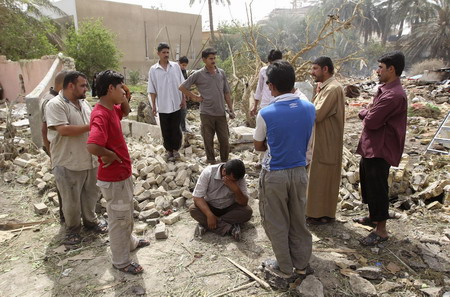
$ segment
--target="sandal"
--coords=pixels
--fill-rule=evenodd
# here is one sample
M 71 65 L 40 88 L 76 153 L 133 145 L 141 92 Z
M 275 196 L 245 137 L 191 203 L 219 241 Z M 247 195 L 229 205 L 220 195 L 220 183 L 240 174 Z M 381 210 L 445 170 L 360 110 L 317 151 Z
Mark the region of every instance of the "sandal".
M 108 225 L 107 221 L 99 220 L 98 223 L 95 224 L 91 226 L 85 226 L 87 229 L 99 234 L 104 234 L 108 233 Z
M 372 227 L 376 227 L 377 224 L 373 222 L 370 218 L 366 216 L 366 217 L 355 218 L 351 220 L 353 220 L 353 222 L 363 225 Z
M 64 245 L 76 245 L 81 243 L 81 238 L 79 234 L 75 233 L 71 233 L 71 234 L 66 235 L 66 237 L 64 241 Z
M 359 240 L 360 244 L 364 246 L 374 246 L 382 242 L 387 241 L 389 237 L 382 237 L 373 232 L 371 232 L 368 236 Z
M 136 248 L 142 248 L 150 245 L 150 241 L 149 241 L 145 239 L 139 239 L 139 240 L 138 244 Z
M 137 263 L 133 262 L 132 261 L 129 265 L 123 268 L 118 268 L 113 265 L 113 267 L 117 269 L 122 272 L 127 273 L 129 273 L 135 275 L 142 273 L 144 271 L 142 267 L 142 266 Z
M 263 269 L 266 269 L 277 275 L 279 277 L 288 281 L 288 282 L 292 282 L 296 280 L 299 276 L 296 274 L 292 273 L 290 274 L 282 272 L 279 267 L 277 260 L 270 259 L 266 259 L 266 260 L 262 262 L 262 265 Z
M 311 225 L 323 225 L 331 223 L 332 223 L 336 220 L 333 218 L 332 218 L 324 216 L 325 217 L 316 218 L 308 217 L 306 220 L 307 223 Z
M 239 224 L 233 224 L 231 230 L 230 229 L 230 234 L 236 241 L 240 241 L 241 239 L 241 229 Z

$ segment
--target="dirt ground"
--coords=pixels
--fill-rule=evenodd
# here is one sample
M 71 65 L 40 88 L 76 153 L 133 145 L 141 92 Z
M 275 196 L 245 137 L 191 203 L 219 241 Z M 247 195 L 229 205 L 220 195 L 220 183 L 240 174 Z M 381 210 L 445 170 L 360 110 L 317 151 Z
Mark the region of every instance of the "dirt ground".
M 271 246 L 261 225 L 257 199 L 251 199 L 250 205 L 255 212 L 251 221 L 243 226 L 243 240 L 237 243 L 229 237 L 220 237 L 208 232 L 200 239 L 194 237 L 195 223 L 185 208 L 180 209 L 182 219 L 169 227 L 169 239 L 156 241 L 152 227 L 140 236 L 150 239 L 151 245 L 134 252 L 131 256 L 145 268 L 144 273 L 135 277 L 116 271 L 111 264 L 107 235 L 98 236 L 83 230 L 84 241 L 77 250 L 65 251 L 61 244 L 63 237 L 63 227 L 53 213 L 42 216 L 34 214 L 33 204 L 43 199 L 34 186 L 24 186 L 17 183 L 5 183 L 2 177 L 0 181 L 1 205 L 0 224 L 11 222 L 30 222 L 50 219 L 50 222 L 14 232 L 14 237 L 0 243 L 0 296 L 175 296 L 179 297 L 202 296 L 215 296 L 250 282 L 249 277 L 227 260 L 228 257 L 261 277 L 258 267 L 264 259 L 273 257 Z M 352 222 L 351 218 L 364 214 L 362 210 L 352 211 L 339 209 L 335 223 L 325 226 L 318 226 L 309 228 L 314 235 L 313 254 L 311 265 L 315 270 L 315 276 L 323 283 L 325 296 L 356 296 L 347 276 L 356 268 L 367 266 L 376 266 L 381 268 L 380 278 L 372 281 L 378 291 L 377 296 L 434 296 L 420 290 L 436 287 L 441 288 L 439 295 L 450 290 L 449 231 L 450 214 L 448 209 L 431 211 L 424 209 L 410 214 L 396 210 L 402 217 L 388 221 L 390 240 L 376 248 L 367 248 L 359 245 L 358 239 L 368 234 L 369 230 Z M 223 296 L 296 296 L 295 289 L 285 292 L 266 290 L 256 285 Z M 359 133 L 359 122 L 354 118 L 346 123 L 346 134 Z M 413 140 L 406 149 L 422 155 L 424 148 Z M 347 144 L 348 148 L 354 151 L 353 143 Z M 256 177 L 250 174 L 249 178 L 252 182 Z M 3 237 L 7 232 L 0 232 Z

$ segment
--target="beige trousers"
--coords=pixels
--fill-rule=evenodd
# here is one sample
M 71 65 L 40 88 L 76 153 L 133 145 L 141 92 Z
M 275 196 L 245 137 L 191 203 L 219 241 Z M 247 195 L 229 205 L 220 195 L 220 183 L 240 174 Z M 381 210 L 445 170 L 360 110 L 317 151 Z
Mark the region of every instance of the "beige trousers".
M 133 186 L 132 177 L 127 178 L 129 179 L 117 182 L 107 182 L 97 181 L 103 196 L 107 202 L 106 207 L 108 216 L 109 232 L 110 247 L 112 255 L 112 264 L 117 268 L 123 268 L 127 266 L 131 263 L 130 252 L 131 251 L 137 248 L 139 240 L 132 234 L 134 221 L 133 220 Z
M 65 220 L 66 232 L 68 234 L 78 234 L 81 229 L 81 217 L 83 220 L 83 224 L 88 227 L 92 227 L 99 222 L 98 221 L 95 211 L 95 207 L 99 197 L 98 194 L 98 188 L 96 185 L 96 180 L 97 168 L 80 171 L 73 171 L 61 166 L 56 166 L 53 170 L 57 187 L 60 193 L 62 200 L 62 206 Z
M 291 274 L 294 268 L 299 269 L 303 269 L 308 265 L 312 251 L 312 236 L 306 226 L 305 214 L 306 194 L 307 183 L 308 179 L 306 170 L 303 166 L 289 169 L 272 171 L 261 170 L 259 182 L 259 206 L 263 226 L 267 235 L 271 242 L 273 250 L 281 271 L 287 274 Z

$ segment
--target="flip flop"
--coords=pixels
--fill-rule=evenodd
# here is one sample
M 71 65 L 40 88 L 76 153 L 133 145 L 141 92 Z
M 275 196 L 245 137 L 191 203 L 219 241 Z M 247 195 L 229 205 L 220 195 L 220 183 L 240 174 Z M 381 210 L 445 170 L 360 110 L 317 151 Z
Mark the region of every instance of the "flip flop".
M 119 270 L 120 271 L 125 273 L 129 273 L 135 275 L 142 273 L 144 271 L 142 267 L 142 266 L 137 263 L 133 262 L 132 262 L 127 266 L 122 268 L 118 268 L 113 265 L 114 268 Z
M 368 217 L 361 217 L 359 218 L 355 218 L 353 220 L 352 218 L 353 222 L 363 225 L 372 227 L 376 227 L 376 224 L 372 222 L 372 220 Z
M 371 232 L 368 236 L 363 238 L 359 241 L 361 245 L 366 246 L 374 246 L 389 239 L 389 237 L 382 237 L 373 232 Z

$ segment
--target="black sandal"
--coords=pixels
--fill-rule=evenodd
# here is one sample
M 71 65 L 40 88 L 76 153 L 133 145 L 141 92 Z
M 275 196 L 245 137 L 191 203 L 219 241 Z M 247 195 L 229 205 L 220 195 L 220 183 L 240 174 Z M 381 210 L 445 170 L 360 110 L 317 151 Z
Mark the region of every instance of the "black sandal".
M 150 241 L 143 239 L 139 239 L 139 240 L 138 244 L 136 248 L 142 248 L 150 245 Z
M 133 262 L 132 261 L 129 265 L 123 268 L 118 268 L 113 265 L 113 267 L 117 269 L 122 272 L 127 273 L 129 273 L 135 275 L 142 273 L 144 271 L 142 267 L 142 266 L 137 263 Z
M 71 234 L 66 235 L 66 237 L 64 241 L 64 245 L 76 245 L 81 243 L 81 238 L 79 234 L 75 233 L 71 233 Z
M 368 217 L 359 217 L 361 218 L 356 218 L 352 219 L 353 221 L 354 222 L 363 225 L 371 227 L 376 227 L 376 224 Z
M 373 232 L 371 232 L 368 236 L 363 238 L 359 240 L 360 244 L 364 246 L 374 246 L 380 243 L 388 240 L 389 239 L 388 235 L 387 237 L 382 237 L 377 234 Z
M 335 220 L 336 219 L 332 218 L 324 216 L 325 217 L 316 218 L 308 217 L 306 220 L 307 224 L 312 225 L 323 225 L 333 223 Z
M 108 233 L 108 225 L 107 221 L 103 221 L 101 219 L 98 223 L 91 226 L 86 226 L 85 224 L 85 227 L 89 230 L 99 234 L 104 234 Z

